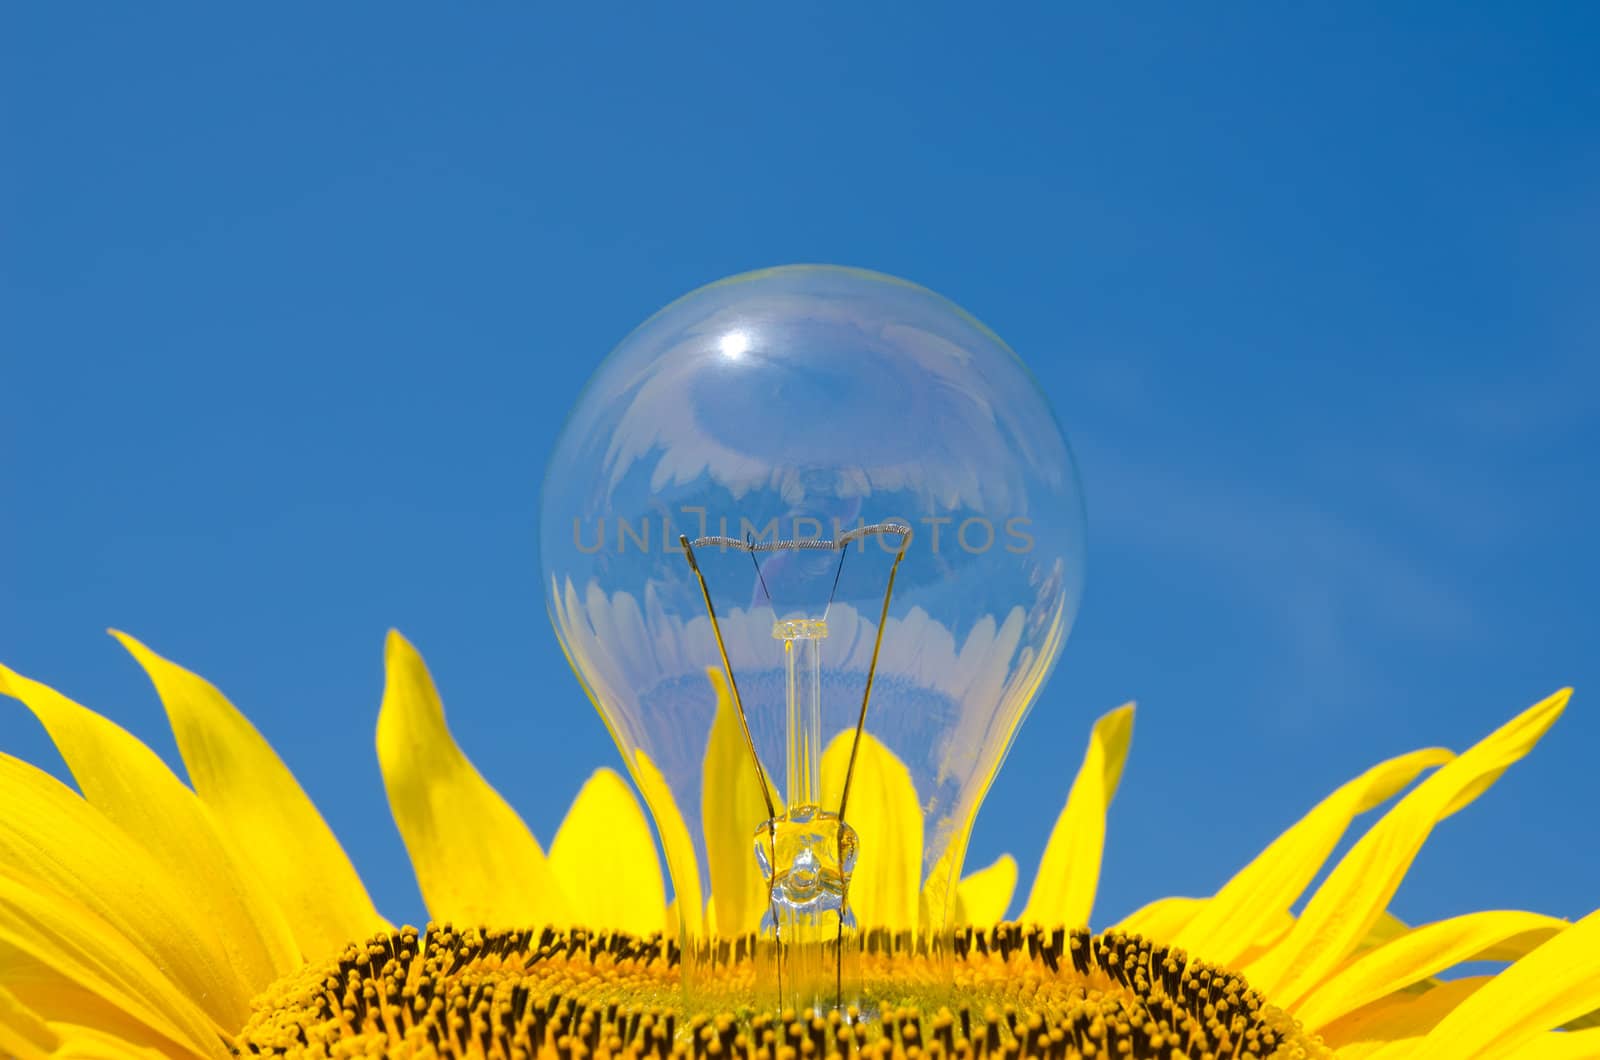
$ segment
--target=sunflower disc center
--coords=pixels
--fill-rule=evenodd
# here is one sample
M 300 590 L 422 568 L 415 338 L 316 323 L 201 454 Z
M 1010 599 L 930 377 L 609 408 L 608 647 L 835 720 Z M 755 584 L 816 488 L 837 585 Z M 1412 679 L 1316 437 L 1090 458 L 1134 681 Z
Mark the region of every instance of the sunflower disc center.
M 441 924 L 420 932 L 410 927 L 348 948 L 340 958 L 304 969 L 269 988 L 234 1044 L 243 1052 L 290 1057 L 384 1055 L 402 1060 L 419 1057 L 675 1060 L 883 1060 L 924 1056 L 931 1060 L 1072 1060 L 1083 1057 L 1161 1058 L 1208 1055 L 1257 1058 L 1326 1057 L 1329 1051 L 1235 976 L 1134 936 L 1044 930 L 1013 925 L 957 933 L 953 960 L 940 963 L 916 952 L 909 937 L 866 932 L 861 961 L 870 1010 L 807 1015 L 755 1006 L 754 939 L 730 941 L 703 1010 L 686 1008 L 676 946 L 661 939 L 581 931 L 459 931 Z

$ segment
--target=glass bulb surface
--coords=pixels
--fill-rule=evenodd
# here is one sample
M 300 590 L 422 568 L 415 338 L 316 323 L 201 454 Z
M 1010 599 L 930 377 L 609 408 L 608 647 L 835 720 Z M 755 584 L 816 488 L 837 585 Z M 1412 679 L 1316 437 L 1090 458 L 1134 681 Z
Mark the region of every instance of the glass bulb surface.
M 640 325 L 597 369 L 565 425 L 545 477 L 540 542 L 546 603 L 566 654 L 609 729 L 656 822 L 671 877 L 691 988 L 700 963 L 716 959 L 714 941 L 765 932 L 797 940 L 828 939 L 842 951 L 873 932 L 912 933 L 936 941 L 950 926 L 970 825 L 1019 724 L 1054 665 L 1075 613 L 1082 583 L 1084 511 L 1069 445 L 1030 372 L 1000 339 L 956 305 L 917 285 L 863 270 L 799 265 L 737 276 L 689 293 Z

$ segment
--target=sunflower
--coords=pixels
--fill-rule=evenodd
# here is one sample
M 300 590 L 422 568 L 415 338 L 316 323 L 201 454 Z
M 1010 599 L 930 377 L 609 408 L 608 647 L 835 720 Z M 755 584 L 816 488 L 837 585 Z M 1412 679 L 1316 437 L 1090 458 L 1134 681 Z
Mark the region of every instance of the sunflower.
M 1163 898 L 1093 936 L 1086 931 L 1095 896 L 1106 817 L 1131 742 L 1132 705 L 1099 718 L 1017 922 L 1001 922 L 1016 888 L 1016 863 L 1007 856 L 961 881 L 954 949 L 940 958 L 892 936 L 869 940 L 860 970 L 878 1007 L 824 1014 L 762 1009 L 755 988 L 755 939 L 723 939 L 713 1006 L 689 1003 L 679 985 L 680 956 L 650 825 L 625 780 L 602 768 L 583 786 L 547 852 L 453 742 L 426 665 L 407 641 L 391 633 L 376 742 L 390 803 L 433 923 L 396 929 L 378 913 L 341 847 L 297 782 L 253 726 L 210 683 L 117 633 L 151 678 L 169 717 L 190 784 L 116 723 L 1 666 L 0 690 L 24 703 L 46 727 L 80 791 L 11 756 L 0 759 L 0 1056 L 221 1057 L 236 1054 L 694 1058 L 957 1057 L 1600 1057 L 1600 912 L 1573 923 L 1524 911 L 1488 911 L 1410 927 L 1385 910 L 1433 825 L 1471 802 L 1533 747 L 1566 706 L 1568 690 L 1536 704 L 1461 754 L 1427 748 L 1380 763 L 1330 794 L 1208 898 Z M 1300 903 L 1356 817 L 1387 803 L 1389 807 Z M 1496 974 L 1449 975 L 1459 964 L 1501 961 Z M 851 887 L 884 887 L 896 868 L 886 864 Z M 892 799 L 866 812 L 896 814 Z

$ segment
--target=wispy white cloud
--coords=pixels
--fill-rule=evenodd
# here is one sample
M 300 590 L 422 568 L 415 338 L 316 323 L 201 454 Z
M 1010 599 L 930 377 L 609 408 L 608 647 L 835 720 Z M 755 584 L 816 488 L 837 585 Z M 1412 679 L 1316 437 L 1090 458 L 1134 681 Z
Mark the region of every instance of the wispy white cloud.
M 1082 448 L 1094 537 L 1149 551 L 1156 563 L 1184 565 L 1200 584 L 1226 586 L 1223 606 L 1253 610 L 1265 635 L 1260 652 L 1285 684 L 1284 709 L 1336 702 L 1374 701 L 1393 689 L 1389 680 L 1359 648 L 1372 630 L 1399 638 L 1438 643 L 1466 636 L 1478 621 L 1470 592 L 1458 579 L 1440 572 L 1409 540 L 1340 510 L 1334 503 L 1296 494 L 1279 483 L 1255 481 L 1219 474 L 1203 479 L 1193 475 L 1193 458 L 1180 465 L 1147 465 L 1093 445 Z

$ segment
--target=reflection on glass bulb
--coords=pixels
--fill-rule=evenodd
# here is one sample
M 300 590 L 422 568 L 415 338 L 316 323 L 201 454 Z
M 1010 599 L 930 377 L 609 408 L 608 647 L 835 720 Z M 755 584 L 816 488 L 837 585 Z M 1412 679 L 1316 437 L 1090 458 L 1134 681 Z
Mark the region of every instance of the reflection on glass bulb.
M 601 365 L 566 424 L 547 473 L 541 513 L 541 554 L 550 615 L 569 659 L 608 727 L 656 822 L 673 885 L 690 992 L 716 968 L 721 941 L 756 937 L 781 1004 L 815 1009 L 854 1001 L 851 964 L 876 939 L 899 935 L 937 952 L 955 916 L 955 893 L 972 821 L 1023 716 L 1055 663 L 1075 611 L 1082 580 L 1082 509 L 1075 471 L 1061 429 L 1025 367 L 1001 341 L 961 310 L 921 287 L 861 270 L 798 266 L 735 277 L 687 295 L 643 324 Z

